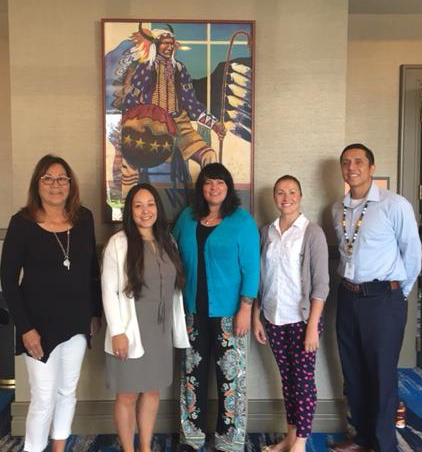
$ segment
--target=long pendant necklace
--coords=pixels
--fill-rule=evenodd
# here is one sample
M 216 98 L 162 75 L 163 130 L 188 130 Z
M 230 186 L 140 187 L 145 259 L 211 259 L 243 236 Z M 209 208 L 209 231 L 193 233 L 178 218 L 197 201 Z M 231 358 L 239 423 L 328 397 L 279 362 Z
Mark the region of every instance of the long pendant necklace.
M 160 281 L 160 300 L 157 315 L 157 320 L 158 324 L 163 323 L 163 331 L 165 331 L 165 304 L 163 298 L 163 277 L 161 265 L 160 260 L 159 251 L 155 244 L 155 240 L 145 240 L 144 238 L 144 243 L 150 244 L 150 249 L 154 256 L 157 264 Z
M 54 230 L 52 230 L 53 233 L 63 253 L 64 258 L 63 262 L 63 266 L 65 266 L 69 272 L 70 268 L 70 229 L 68 229 L 66 235 L 67 235 L 67 239 L 66 250 L 64 247 L 59 238 Z
M 351 256 L 353 252 L 353 247 L 362 223 L 363 218 L 367 210 L 368 205 L 368 201 L 366 201 L 360 216 L 356 222 L 354 232 L 352 238 L 350 238 L 346 230 L 346 216 L 347 208 L 343 203 L 343 217 L 341 223 L 343 230 L 344 236 L 346 241 L 346 245 L 345 250 L 348 255 Z

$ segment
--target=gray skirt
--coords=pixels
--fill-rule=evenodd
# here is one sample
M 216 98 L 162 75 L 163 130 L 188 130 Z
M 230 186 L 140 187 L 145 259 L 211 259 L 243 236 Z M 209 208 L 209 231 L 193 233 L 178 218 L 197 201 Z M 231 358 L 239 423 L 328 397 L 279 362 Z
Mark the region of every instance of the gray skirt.
M 106 388 L 114 392 L 143 392 L 162 389 L 170 386 L 173 381 L 173 344 L 172 337 L 173 311 L 172 307 L 175 276 L 175 268 L 166 255 L 163 260 L 157 255 L 151 252 L 149 247 L 145 245 L 145 280 L 149 285 L 143 287 L 141 298 L 135 302 L 136 313 L 144 352 L 143 357 L 123 361 L 112 355 L 106 353 Z M 159 293 L 163 294 L 161 299 Z
M 165 388 L 171 385 L 173 380 L 173 353 L 171 324 L 166 321 L 165 324 L 157 323 L 157 317 L 158 305 L 154 303 L 143 303 L 141 301 L 136 303 L 136 308 L 138 321 L 140 328 L 142 342 L 145 352 L 142 357 L 134 359 L 128 359 L 124 361 L 110 354 L 106 353 L 106 388 L 114 392 L 143 392 L 151 390 Z

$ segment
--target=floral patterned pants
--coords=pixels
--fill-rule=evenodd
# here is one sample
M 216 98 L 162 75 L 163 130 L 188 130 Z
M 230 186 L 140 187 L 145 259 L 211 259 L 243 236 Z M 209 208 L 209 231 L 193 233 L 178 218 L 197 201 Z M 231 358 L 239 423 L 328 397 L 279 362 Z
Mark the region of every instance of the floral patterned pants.
M 211 353 L 215 356 L 216 376 L 218 392 L 218 414 L 215 438 L 215 448 L 222 451 L 231 452 L 243 451 L 246 431 L 247 411 L 246 376 L 246 358 L 247 338 L 233 336 L 233 317 L 225 317 L 211 318 L 198 314 L 188 314 L 186 320 L 191 348 L 184 350 L 182 361 L 181 384 L 181 427 L 180 442 L 197 450 L 204 446 L 207 421 L 208 382 Z

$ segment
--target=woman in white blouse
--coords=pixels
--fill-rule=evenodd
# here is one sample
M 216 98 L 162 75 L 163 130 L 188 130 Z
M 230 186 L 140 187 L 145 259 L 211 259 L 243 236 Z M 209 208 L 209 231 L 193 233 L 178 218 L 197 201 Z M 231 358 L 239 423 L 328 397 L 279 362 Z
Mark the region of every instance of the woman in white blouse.
M 276 444 L 265 446 L 262 450 L 266 452 L 305 452 L 306 438 L 310 435 L 316 402 L 316 390 L 314 377 L 316 352 L 322 327 L 321 318 L 324 302 L 329 292 L 328 259 L 328 250 L 324 233 L 318 225 L 310 222 L 300 210 L 302 195 L 300 182 L 294 176 L 284 175 L 276 181 L 273 191 L 274 201 L 281 216 L 261 230 L 261 282 L 259 302 L 255 302 L 253 318 L 253 330 L 256 341 L 265 345 L 268 339 L 281 374 L 288 426 L 287 436 Z

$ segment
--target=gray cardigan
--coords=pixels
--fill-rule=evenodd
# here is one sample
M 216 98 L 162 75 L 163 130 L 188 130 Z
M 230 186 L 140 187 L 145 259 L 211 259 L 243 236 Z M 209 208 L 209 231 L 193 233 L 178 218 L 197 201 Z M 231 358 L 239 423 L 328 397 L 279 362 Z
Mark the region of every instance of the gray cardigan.
M 319 225 L 310 222 L 306 228 L 300 254 L 301 262 L 301 278 L 303 294 L 304 295 L 301 301 L 302 317 L 304 321 L 308 320 L 310 312 L 310 300 L 313 298 L 318 298 L 325 301 L 329 292 L 328 247 L 324 233 L 322 229 Z M 265 251 L 270 223 L 261 229 L 261 253 Z

